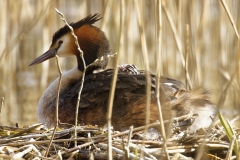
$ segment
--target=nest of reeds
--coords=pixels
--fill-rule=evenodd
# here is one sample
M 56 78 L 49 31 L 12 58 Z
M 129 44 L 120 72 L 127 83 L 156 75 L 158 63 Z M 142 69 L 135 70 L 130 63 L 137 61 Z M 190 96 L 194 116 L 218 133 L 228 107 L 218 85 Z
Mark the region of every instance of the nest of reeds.
M 136 128 L 130 127 L 130 129 L 122 132 L 116 131 L 112 131 L 112 155 L 113 159 L 160 159 L 164 158 L 177 159 L 196 159 L 200 157 L 200 159 L 225 159 L 237 157 L 239 155 L 234 153 L 234 151 L 238 146 L 236 141 L 239 141 L 239 129 L 234 129 L 231 139 L 229 141 L 229 133 L 227 128 L 232 126 L 224 126 L 222 127 L 217 125 L 208 130 L 204 129 L 201 129 L 194 133 L 190 133 L 188 130 L 180 131 L 175 122 L 172 128 L 166 142 L 164 142 L 160 132 L 158 132 L 159 122 L 155 122 L 155 123 L 148 125 L 148 129 L 145 133 L 146 126 Z M 75 128 L 63 129 L 57 128 L 54 134 L 54 128 L 48 129 L 41 124 L 36 124 L 30 127 L 18 127 L 0 126 L 0 159 L 108 159 L 108 138 L 106 130 L 97 126 L 86 125 L 77 127 L 77 139 L 73 136 Z

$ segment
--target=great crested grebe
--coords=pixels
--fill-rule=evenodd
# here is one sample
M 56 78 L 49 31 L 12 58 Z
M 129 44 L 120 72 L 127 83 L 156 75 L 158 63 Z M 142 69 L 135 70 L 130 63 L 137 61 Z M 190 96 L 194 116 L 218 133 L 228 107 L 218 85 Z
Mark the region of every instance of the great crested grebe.
M 53 57 L 56 55 L 61 56 L 76 56 L 78 65 L 74 68 L 63 74 L 59 99 L 59 114 L 60 126 L 65 127 L 69 126 L 63 124 L 74 124 L 76 103 L 81 82 L 83 69 L 83 64 L 78 50 L 75 44 L 75 40 L 71 34 L 69 29 L 66 25 L 61 28 L 53 35 L 52 42 L 50 49 L 31 63 L 30 66 L 40 63 Z M 160 97 L 164 119 L 172 118 L 171 111 L 175 111 L 175 117 L 180 117 L 186 115 L 190 116 L 197 114 L 195 121 L 190 126 L 190 130 L 195 130 L 203 127 L 208 127 L 212 122 L 211 116 L 216 115 L 216 109 L 209 99 L 205 90 L 199 89 L 188 91 L 183 83 L 170 78 L 160 77 L 161 87 L 160 85 L 161 97 Z M 144 71 L 132 74 L 125 71 L 120 67 L 117 79 L 112 117 L 112 122 L 114 129 L 119 130 L 127 129 L 130 125 L 137 126 L 145 125 L 145 116 L 146 96 L 145 91 L 146 83 L 146 79 Z M 96 73 L 93 72 L 98 69 L 103 69 L 107 66 L 108 60 L 107 59 L 97 63 L 87 70 L 81 97 L 78 121 L 81 124 L 88 124 L 102 126 L 106 125 L 106 119 L 107 105 L 112 76 L 113 76 L 113 69 L 109 69 Z M 99 14 L 93 14 L 75 23 L 69 24 L 73 27 L 75 35 L 78 37 L 78 42 L 84 54 L 86 65 L 90 64 L 100 57 L 110 53 L 110 49 L 109 42 L 103 31 L 92 25 L 101 18 Z M 39 101 L 37 111 L 38 121 L 49 127 L 56 125 L 55 115 L 56 97 L 57 92 L 58 78 L 56 78 L 45 91 Z M 155 76 L 151 75 L 152 82 L 151 87 L 151 96 L 150 119 L 151 123 L 159 119 L 155 93 Z

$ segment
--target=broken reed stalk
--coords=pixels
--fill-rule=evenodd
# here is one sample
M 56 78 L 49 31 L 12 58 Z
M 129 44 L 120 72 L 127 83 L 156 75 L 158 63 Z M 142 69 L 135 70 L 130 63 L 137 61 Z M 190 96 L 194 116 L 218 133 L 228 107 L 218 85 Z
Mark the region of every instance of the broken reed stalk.
M 1 100 L 0 111 L 1 114 L 1 110 L 3 106 L 4 102 L 4 97 L 1 97 L 2 102 Z
M 72 36 L 75 38 L 75 43 L 80 54 L 80 56 L 83 62 L 83 65 L 84 69 L 82 74 L 81 85 L 79 90 L 77 103 L 76 107 L 75 118 L 75 127 L 74 138 L 78 137 L 77 136 L 77 132 L 76 129 L 78 122 L 78 115 L 80 100 L 80 98 L 83 87 L 85 76 L 86 71 L 87 67 L 86 69 L 86 64 L 84 59 L 84 55 L 82 54 L 84 54 L 79 45 L 77 36 L 75 34 L 73 28 L 69 25 L 64 16 L 63 13 L 62 13 L 56 8 L 55 7 L 56 12 L 60 15 L 61 15 L 62 18 L 61 18 L 67 26 L 68 26 L 71 31 Z M 77 146 L 77 141 L 76 142 L 75 140 L 74 145 Z
M 134 126 L 130 126 L 129 128 L 129 132 L 127 140 L 126 145 L 123 143 L 123 145 L 122 143 L 125 154 L 125 159 L 129 159 L 130 148 L 129 150 L 129 148 L 132 135 L 133 127 Z M 123 142 L 123 138 L 122 141 Z
M 160 98 L 160 84 L 161 68 L 161 64 L 158 64 L 157 69 L 156 76 L 157 74 L 156 85 L 156 93 L 157 105 L 159 114 L 160 126 L 160 130 L 162 135 L 163 141 L 163 149 L 166 155 L 168 160 L 170 159 L 167 148 L 167 139 L 166 135 L 165 128 L 163 121 L 163 117 L 162 112 Z M 157 51 L 158 56 L 157 57 L 160 62 L 161 57 L 162 41 L 162 5 L 161 0 L 159 1 L 157 1 L 157 7 L 158 11 L 156 15 L 157 15 L 158 19 L 157 27 L 158 37 L 158 53 Z
M 146 127 L 144 132 L 144 136 L 145 138 L 146 134 L 148 128 L 147 127 L 150 121 L 150 112 L 151 94 L 151 77 L 149 71 L 149 63 L 147 47 L 145 32 L 144 24 L 142 20 L 142 16 L 143 17 L 141 13 L 143 13 L 144 12 L 140 11 L 140 7 L 139 5 L 140 1 L 136 0 L 134 0 L 134 5 L 137 15 L 137 19 L 140 36 L 142 49 L 142 53 L 145 67 L 146 73 L 146 83 L 147 81 L 146 90 L 146 122 Z
M 130 126 L 129 129 L 129 131 L 127 143 L 127 147 L 129 148 L 130 143 L 132 135 L 133 130 L 133 126 Z
M 173 18 L 172 17 L 168 8 L 165 0 L 162 0 L 162 5 L 167 17 L 167 19 L 169 23 L 173 33 L 174 37 L 177 47 L 178 51 L 180 55 L 182 64 L 184 69 L 185 69 L 186 65 L 185 67 L 185 60 L 183 54 L 181 42 L 177 32 L 176 27 L 174 24 Z M 192 85 L 190 77 L 188 73 L 186 74 L 188 80 L 189 78 L 189 85 L 191 89 L 192 87 Z
M 189 26 L 190 25 L 186 24 L 186 35 L 185 40 L 186 38 L 185 53 L 186 51 L 185 56 L 185 79 L 186 87 L 189 91 L 189 89 L 191 90 L 192 88 L 189 76 L 188 76 L 189 74 L 188 69 L 189 53 L 189 42 L 190 44 L 189 37 Z

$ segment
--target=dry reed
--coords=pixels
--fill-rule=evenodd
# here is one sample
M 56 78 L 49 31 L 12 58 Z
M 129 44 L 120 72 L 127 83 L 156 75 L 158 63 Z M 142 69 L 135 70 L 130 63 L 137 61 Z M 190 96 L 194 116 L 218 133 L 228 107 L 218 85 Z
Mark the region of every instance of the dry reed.
M 186 79 L 192 82 L 192 87 L 201 86 L 212 91 L 212 99 L 222 111 L 225 117 L 232 118 L 239 114 L 240 110 L 239 89 L 240 76 L 239 71 L 239 37 L 238 33 L 240 21 L 238 17 L 240 9 L 240 2 L 236 1 L 223 0 L 219 1 L 163 1 L 163 11 L 160 11 L 163 16 L 159 16 L 155 8 L 159 2 L 154 0 L 148 1 L 139 1 L 144 9 L 138 17 L 133 1 L 124 1 L 124 8 L 126 16 L 122 24 L 124 27 L 120 28 L 120 2 L 111 0 L 105 1 L 84 0 L 80 1 L 74 0 L 70 1 L 30 1 L 32 0 L 18 1 L 11 0 L 7 1 L 0 1 L 1 12 L 0 19 L 0 96 L 4 98 L 4 105 L 1 109 L 0 121 L 2 125 L 15 125 L 17 122 L 20 126 L 27 125 L 31 125 L 36 122 L 36 108 L 38 100 L 46 86 L 49 83 L 58 76 L 57 70 L 52 70 L 56 64 L 51 61 L 42 64 L 42 67 L 35 67 L 29 68 L 28 65 L 33 59 L 44 52 L 50 44 L 51 36 L 62 24 L 53 9 L 56 7 L 64 13 L 69 22 L 76 21 L 84 17 L 88 14 L 98 12 L 103 14 L 103 20 L 97 23 L 106 33 L 110 40 L 113 53 L 121 46 L 122 52 L 120 58 L 120 63 L 133 63 L 141 69 L 145 68 L 145 60 L 149 59 L 149 70 L 173 78 L 183 81 Z M 144 25 L 145 37 L 147 52 L 144 48 L 148 58 L 140 56 L 142 51 L 141 47 L 144 43 L 140 41 L 139 26 L 136 19 L 140 19 Z M 68 63 L 60 61 L 63 71 L 72 68 L 75 64 L 73 59 L 68 59 Z M 204 144 L 203 149 L 197 158 L 201 159 L 203 151 L 208 147 L 212 147 L 208 141 Z M 234 125 L 237 133 L 239 126 L 239 120 Z M 162 17 L 162 25 L 159 26 L 155 24 Z M 123 44 L 119 44 L 120 37 L 124 39 Z M 186 24 L 190 26 L 186 36 Z M 187 53 L 188 61 L 184 58 L 184 53 Z M 113 61 L 110 61 L 109 67 L 113 67 Z M 172 151 L 167 145 L 168 153 Z M 35 150 L 31 145 L 27 147 Z M 161 40 L 157 40 L 161 34 Z M 161 28 L 160 32 L 156 26 Z M 38 88 L 42 88 L 40 93 Z M 223 145 L 222 148 L 228 148 Z M 89 145 L 93 143 L 89 141 Z

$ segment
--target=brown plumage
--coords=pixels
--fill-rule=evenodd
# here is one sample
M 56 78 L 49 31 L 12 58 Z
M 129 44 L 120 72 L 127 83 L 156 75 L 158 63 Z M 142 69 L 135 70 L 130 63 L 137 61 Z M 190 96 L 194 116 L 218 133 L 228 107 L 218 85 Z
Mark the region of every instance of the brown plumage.
M 173 112 L 176 119 L 186 115 L 190 117 L 195 114 L 199 114 L 192 125 L 188 127 L 193 131 L 202 127 L 208 127 L 211 123 L 211 116 L 215 114 L 216 110 L 203 89 L 197 89 L 188 91 L 183 83 L 170 78 L 160 77 L 161 87 L 161 97 L 160 97 L 164 119 L 168 119 L 172 117 Z M 120 67 L 117 79 L 112 117 L 112 124 L 116 130 L 121 130 L 126 129 L 131 125 L 140 126 L 145 124 L 146 93 L 145 94 L 146 82 L 145 72 L 136 70 L 133 75 L 130 69 L 124 69 Z M 30 65 L 38 64 L 57 55 L 62 56 L 68 56 L 75 55 L 78 62 L 78 66 L 64 74 L 62 80 L 62 86 L 60 91 L 59 104 L 59 118 L 62 127 L 69 127 L 65 123 L 74 124 L 75 112 L 78 94 L 81 83 L 83 64 L 73 38 L 67 26 L 64 26 L 55 33 L 49 50 L 41 56 L 34 60 Z M 89 124 L 102 126 L 106 124 L 106 119 L 107 105 L 111 81 L 113 76 L 113 69 L 108 69 L 94 74 L 95 69 L 104 69 L 109 61 L 106 59 L 97 63 L 87 70 L 81 97 L 78 120 L 79 124 Z M 78 39 L 79 44 L 84 53 L 86 65 L 90 64 L 102 56 L 110 53 L 109 43 L 104 33 L 98 28 L 92 25 L 92 24 L 100 19 L 99 13 L 87 17 L 75 23 L 71 24 Z M 58 78 L 46 89 L 39 102 L 37 112 L 39 121 L 45 124 L 49 127 L 54 126 L 56 122 L 55 117 L 55 113 L 57 86 Z M 155 75 L 151 75 L 151 97 L 150 120 L 152 123 L 159 118 L 155 94 Z M 206 119 L 204 123 L 200 123 L 203 116 Z

